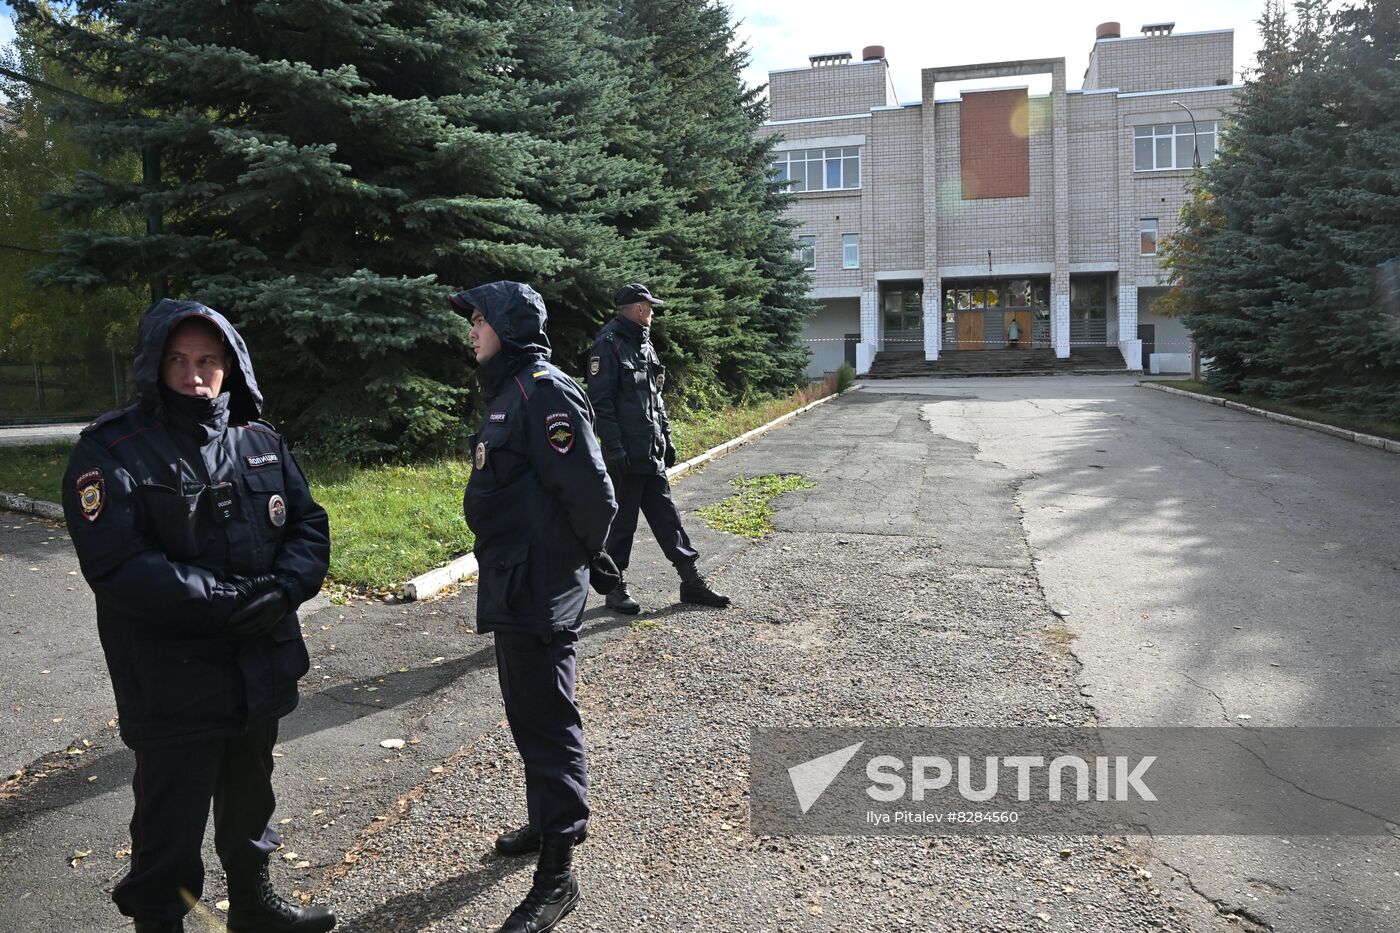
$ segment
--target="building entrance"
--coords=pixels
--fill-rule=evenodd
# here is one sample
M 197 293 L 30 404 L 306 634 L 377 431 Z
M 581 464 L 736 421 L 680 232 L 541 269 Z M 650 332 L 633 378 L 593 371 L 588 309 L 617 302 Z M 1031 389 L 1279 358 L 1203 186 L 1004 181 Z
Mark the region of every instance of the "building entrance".
M 943 294 L 944 348 L 951 351 L 1047 348 L 1051 347 L 1049 308 L 1049 278 L 1016 278 L 1012 279 L 945 280 Z

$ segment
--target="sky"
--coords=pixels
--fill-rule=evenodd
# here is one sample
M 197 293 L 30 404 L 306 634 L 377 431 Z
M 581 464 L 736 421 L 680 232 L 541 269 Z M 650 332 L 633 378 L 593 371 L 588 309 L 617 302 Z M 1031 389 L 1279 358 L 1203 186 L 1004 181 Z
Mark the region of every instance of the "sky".
M 938 3 L 879 0 L 728 0 L 753 59 L 744 77 L 751 84 L 766 83 L 768 71 L 808 66 L 808 55 L 850 51 L 857 61 L 866 45 L 884 45 L 898 102 L 920 101 L 922 68 L 1040 58 L 1066 58 L 1067 89 L 1080 89 L 1098 23 L 1119 21 L 1123 37 L 1138 36 L 1144 24 L 1175 21 L 1177 33 L 1234 29 L 1235 80 L 1243 67 L 1253 66 L 1259 42 L 1255 21 L 1263 10 L 1263 0 L 1158 0 L 1154 2 L 1116 2 L 1056 3 L 1045 0 L 989 0 L 983 3 Z M 957 86 L 1031 85 L 1032 93 L 1049 92 L 1048 75 L 1041 83 L 1020 77 L 939 88 L 938 97 L 956 96 Z
M 1257 20 L 1264 0 L 1160 0 L 1156 3 L 1123 1 L 1063 4 L 1038 0 L 995 0 L 965 4 L 875 0 L 728 0 L 754 60 L 744 76 L 750 84 L 766 83 L 768 70 L 804 67 L 810 54 L 849 51 L 858 59 L 864 45 L 884 45 L 897 99 L 903 103 L 919 101 L 921 68 L 1033 58 L 1066 57 L 1068 89 L 1080 87 L 1097 24 L 1107 21 L 1120 21 L 1124 37 L 1138 35 L 1143 24 L 1175 20 L 1178 33 L 1234 28 L 1235 78 L 1243 67 L 1251 65 L 1258 47 Z M 9 4 L 0 0 L 0 44 L 14 38 Z M 1006 79 L 1001 84 L 1026 84 L 1026 78 Z

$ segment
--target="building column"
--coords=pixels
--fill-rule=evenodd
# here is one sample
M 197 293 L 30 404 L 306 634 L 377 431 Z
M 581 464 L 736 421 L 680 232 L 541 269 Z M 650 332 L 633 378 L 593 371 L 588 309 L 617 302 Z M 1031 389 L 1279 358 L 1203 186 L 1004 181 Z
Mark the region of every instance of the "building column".
M 938 361 L 942 343 L 942 315 L 940 295 L 941 291 L 941 280 L 936 274 L 930 275 L 926 273 L 924 281 L 923 294 L 924 349 L 926 361 Z
M 936 361 L 940 358 L 942 343 L 941 302 L 941 278 L 939 270 L 937 145 L 936 128 L 936 107 L 933 81 L 927 70 L 922 76 L 920 117 L 922 141 L 923 241 L 924 274 L 922 283 L 925 360 Z
M 1054 195 L 1053 235 L 1054 239 L 1054 270 L 1051 283 L 1051 335 L 1057 358 L 1064 359 L 1071 354 L 1069 310 L 1069 217 L 1070 209 L 1068 161 L 1068 113 L 1065 66 L 1061 59 L 1052 68 L 1051 104 L 1052 108 L 1052 148 Z
M 1051 294 L 1051 335 L 1056 357 L 1062 359 L 1068 358 L 1071 352 L 1070 337 L 1070 300 L 1068 288 L 1068 274 L 1062 276 L 1057 273 L 1052 281 Z
M 862 290 L 860 297 L 860 320 L 861 340 L 857 347 L 857 373 L 861 375 L 868 373 L 874 359 L 875 354 L 883 350 L 883 338 L 881 317 L 879 313 L 878 288 Z
M 1119 347 L 1128 370 L 1139 370 L 1143 369 L 1141 340 L 1137 339 L 1138 331 L 1138 287 L 1130 276 L 1120 274 L 1118 278 L 1118 313 Z

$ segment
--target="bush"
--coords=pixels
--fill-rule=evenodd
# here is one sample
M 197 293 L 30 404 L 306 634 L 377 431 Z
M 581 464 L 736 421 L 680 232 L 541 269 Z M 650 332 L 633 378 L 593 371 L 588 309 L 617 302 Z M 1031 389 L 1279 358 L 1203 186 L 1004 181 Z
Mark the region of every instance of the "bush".
M 838 394 L 844 392 L 852 386 L 856 377 L 856 373 L 853 367 L 847 362 L 843 362 L 837 371 L 836 390 Z

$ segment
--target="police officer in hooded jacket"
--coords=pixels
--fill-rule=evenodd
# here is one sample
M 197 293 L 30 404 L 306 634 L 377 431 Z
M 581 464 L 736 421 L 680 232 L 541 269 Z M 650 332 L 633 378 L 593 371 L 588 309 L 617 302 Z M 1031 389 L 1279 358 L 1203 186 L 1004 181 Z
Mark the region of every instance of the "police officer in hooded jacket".
M 478 560 L 477 631 L 494 633 L 499 678 L 509 725 L 525 766 L 528 825 L 498 837 L 495 848 L 505 856 L 540 851 L 529 893 L 500 929 L 501 933 L 537 933 L 551 928 L 578 903 L 579 887 L 572 869 L 572 847 L 585 838 L 589 809 L 581 717 L 575 697 L 575 651 L 590 578 L 596 590 L 606 594 L 620 579 L 603 546 L 616 509 L 613 490 L 594 435 L 593 412 L 586 396 L 569 377 L 551 363 L 544 302 L 530 286 L 513 282 L 495 282 L 457 293 L 449 298 L 453 307 L 472 321 L 471 337 L 486 413 L 480 431 L 469 438 L 475 465 L 464 495 L 464 516 L 475 537 L 474 552 Z
M 229 882 L 228 928 L 235 933 L 330 931 L 336 920 L 331 910 L 291 903 L 274 893 L 266 864 L 281 838 L 269 824 L 275 804 L 271 780 L 279 720 L 298 703 L 297 682 L 309 665 L 295 608 L 318 592 L 327 569 L 330 548 L 326 513 L 316 502 L 281 436 L 259 417 L 262 401 L 244 340 L 221 314 L 193 301 L 162 300 L 142 316 L 134 368 L 139 400 L 128 408 L 103 415 L 84 430 L 72 454 L 63 485 L 64 514 L 83 574 L 95 595 L 98 630 L 113 685 L 123 741 L 136 752 L 130 870 L 111 894 L 121 913 L 134 918 L 137 933 L 183 931 L 183 918 L 203 889 L 202 842 L 212 800 L 216 848 Z
M 666 469 L 675 464 L 676 452 L 671 439 L 669 420 L 662 394 L 667 373 L 650 341 L 650 326 L 655 309 L 665 305 L 642 284 L 634 283 L 620 287 L 613 297 L 617 315 L 603 327 L 596 338 L 589 361 L 588 394 L 597 413 L 597 427 L 605 459 L 615 487 L 619 508 L 606 548 L 625 579 L 607 596 L 607 606 L 618 613 L 637 614 L 641 605 L 631 596 L 625 578 L 639 514 L 644 514 L 661 549 L 679 573 L 681 602 L 723 608 L 730 605 L 730 597 L 712 590 L 697 569 L 698 554 L 687 535 L 671 496 Z

